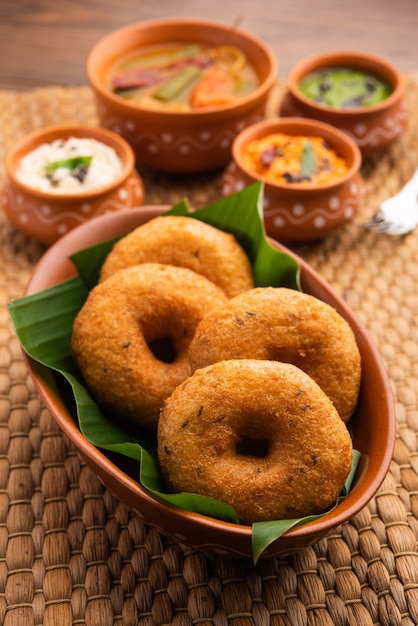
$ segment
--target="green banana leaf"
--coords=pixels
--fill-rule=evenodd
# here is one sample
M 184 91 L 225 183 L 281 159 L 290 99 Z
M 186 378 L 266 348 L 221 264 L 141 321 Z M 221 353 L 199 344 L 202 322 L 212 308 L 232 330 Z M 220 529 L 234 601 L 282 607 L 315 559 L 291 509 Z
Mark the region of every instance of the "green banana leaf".
M 84 385 L 72 355 L 71 342 L 72 323 L 87 298 L 89 291 L 97 282 L 101 265 L 117 239 L 112 239 L 78 252 L 71 257 L 78 271 L 78 275 L 39 293 L 26 296 L 8 304 L 8 309 L 17 336 L 25 352 L 42 367 L 46 376 L 59 376 L 61 381 L 66 381 L 67 393 L 72 397 L 71 404 L 75 405 L 74 417 L 87 440 L 100 449 L 126 457 L 137 462 L 137 478 L 143 487 L 168 503 L 212 517 L 234 523 L 239 523 L 236 513 L 231 506 L 213 499 L 195 494 L 177 493 L 167 493 L 158 466 L 156 437 L 134 426 L 115 420 L 98 406 Z M 271 245 L 265 235 L 262 218 L 263 187 L 260 182 L 198 211 L 191 211 L 187 202 L 183 201 L 172 207 L 166 214 L 187 215 L 234 234 L 249 256 L 253 267 L 255 286 L 285 286 L 300 290 L 300 268 L 292 256 L 278 250 Z M 314 518 L 310 517 L 303 520 L 290 520 L 254 524 L 252 528 L 253 554 L 255 562 L 270 544 L 290 528 Z

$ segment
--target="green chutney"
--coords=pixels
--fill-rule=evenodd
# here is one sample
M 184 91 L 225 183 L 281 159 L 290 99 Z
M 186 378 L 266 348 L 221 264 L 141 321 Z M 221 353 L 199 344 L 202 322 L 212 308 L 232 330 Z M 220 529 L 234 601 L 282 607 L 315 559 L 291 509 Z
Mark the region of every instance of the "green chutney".
M 332 67 L 318 70 L 309 74 L 302 79 L 298 86 L 301 93 L 309 99 L 331 108 L 344 108 L 365 107 L 381 102 L 391 94 L 392 90 L 389 83 L 375 75 L 356 69 L 340 67 Z

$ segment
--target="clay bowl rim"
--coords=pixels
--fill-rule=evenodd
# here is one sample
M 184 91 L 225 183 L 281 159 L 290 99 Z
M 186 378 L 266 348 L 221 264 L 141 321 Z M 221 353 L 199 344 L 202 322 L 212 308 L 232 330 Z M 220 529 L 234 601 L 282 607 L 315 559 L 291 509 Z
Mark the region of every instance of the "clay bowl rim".
M 300 264 L 303 275 L 314 282 L 321 298 L 330 298 L 339 307 L 349 323 L 354 324 L 364 345 L 367 345 L 367 355 L 380 377 L 388 417 L 383 436 L 380 429 L 378 438 L 383 437 L 384 445 L 380 445 L 378 459 L 365 459 L 365 466 L 361 473 L 363 480 L 372 465 L 373 476 L 360 486 L 360 494 L 354 489 L 335 509 L 319 519 L 290 530 L 278 540 L 281 546 L 289 538 L 309 539 L 321 533 L 325 534 L 354 516 L 371 500 L 383 481 L 391 462 L 395 440 L 396 419 L 391 387 L 379 353 L 368 333 L 345 302 L 303 259 L 291 252 Z M 222 521 L 176 507 L 152 496 L 136 481 L 120 469 L 82 435 L 68 409 L 64 404 L 60 396 L 54 393 L 44 376 L 41 368 L 24 354 L 31 375 L 38 392 L 64 433 L 68 435 L 84 458 L 105 470 L 107 475 L 140 500 L 148 501 L 163 516 L 191 521 L 203 531 L 212 529 L 219 532 L 232 533 L 238 538 L 248 541 L 251 537 L 251 527 Z M 120 234 L 124 234 L 141 223 L 159 215 L 170 207 L 163 205 L 141 207 L 118 215 L 110 214 L 99 217 L 75 228 L 48 249 L 38 263 L 26 288 L 27 296 L 72 276 L 77 272 L 68 256 L 77 250 Z M 289 250 L 271 239 L 271 243 L 280 250 Z
M 232 146 L 232 157 L 238 167 L 252 180 L 264 182 L 266 190 L 271 189 L 285 196 L 292 196 L 296 194 L 302 196 L 320 195 L 339 188 L 352 179 L 360 170 L 362 163 L 361 151 L 358 146 L 347 134 L 335 127 L 325 122 L 308 118 L 298 117 L 285 117 L 265 120 L 250 125 L 241 131 L 234 140 Z M 275 132 L 281 132 L 291 135 L 315 135 L 323 137 L 331 147 L 350 163 L 349 168 L 345 174 L 334 181 L 326 184 L 309 187 L 299 183 L 294 183 L 290 186 L 267 180 L 263 176 L 256 173 L 246 166 L 241 157 L 243 149 L 250 141 L 264 137 Z
M 101 98 L 110 102 L 117 107 L 136 115 L 140 114 L 145 119 L 162 120 L 171 120 L 175 122 L 188 120 L 197 124 L 201 123 L 203 118 L 214 119 L 233 116 L 238 112 L 267 97 L 277 78 L 278 62 L 272 49 L 262 40 L 248 31 L 217 21 L 208 19 L 168 17 L 164 18 L 142 21 L 127 25 L 110 32 L 96 42 L 88 54 L 86 62 L 86 71 L 88 79 L 93 89 L 99 94 Z M 255 90 L 230 104 L 208 107 L 200 110 L 184 111 L 167 111 L 155 109 L 150 110 L 131 103 L 112 93 L 98 76 L 99 71 L 105 64 L 107 71 L 116 60 L 128 52 L 140 48 L 140 45 L 123 47 L 124 52 L 121 51 L 122 46 L 118 46 L 118 53 L 112 53 L 108 52 L 114 42 L 124 41 L 135 34 L 148 29 L 156 29 L 160 26 L 166 28 L 185 27 L 191 31 L 196 28 L 218 30 L 221 34 L 232 32 L 237 34 L 259 50 L 265 57 L 268 67 L 266 76 Z M 199 40 L 199 35 L 193 38 L 189 35 L 176 38 L 184 41 Z M 153 38 L 155 44 L 170 40 Z
M 105 195 L 122 185 L 135 168 L 135 158 L 133 150 L 125 139 L 112 131 L 98 126 L 79 124 L 58 124 L 41 128 L 25 135 L 17 141 L 7 153 L 5 163 L 6 173 L 13 185 L 25 193 L 40 200 L 58 203 L 76 203 L 83 200 L 87 200 Z M 22 181 L 16 176 L 16 171 L 19 160 L 43 143 L 50 143 L 57 139 L 67 139 L 72 136 L 79 138 L 93 138 L 115 149 L 122 162 L 122 170 L 118 176 L 110 182 L 91 189 L 65 193 L 55 193 L 37 189 Z
M 350 116 L 354 119 L 382 112 L 388 109 L 402 97 L 404 89 L 404 77 L 394 64 L 380 56 L 365 52 L 350 50 L 336 50 L 334 51 L 320 53 L 306 57 L 300 61 L 290 70 L 287 80 L 287 88 L 291 95 L 306 106 L 325 114 L 331 114 L 336 119 Z M 393 90 L 389 96 L 380 102 L 366 107 L 358 107 L 336 108 L 327 106 L 308 98 L 298 89 L 298 85 L 305 76 L 310 73 L 326 67 L 336 67 L 342 65 L 349 66 L 370 71 L 389 81 Z

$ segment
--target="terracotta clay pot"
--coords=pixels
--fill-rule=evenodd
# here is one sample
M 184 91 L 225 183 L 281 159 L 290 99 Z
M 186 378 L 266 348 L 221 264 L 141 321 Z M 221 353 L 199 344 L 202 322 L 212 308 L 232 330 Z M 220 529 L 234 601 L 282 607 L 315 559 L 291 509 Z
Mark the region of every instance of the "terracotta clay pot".
M 102 125 L 122 135 L 135 150 L 137 167 L 148 167 L 169 172 L 198 172 L 223 167 L 230 161 L 232 140 L 240 130 L 249 124 L 263 118 L 269 93 L 276 79 L 277 63 L 274 55 L 267 45 L 252 35 L 229 25 L 198 19 L 171 18 L 133 24 L 117 30 L 107 35 L 94 46 L 87 59 L 87 75 L 96 99 L 98 115 Z M 108 86 L 109 71 L 119 59 L 146 46 L 179 41 L 203 43 L 215 46 L 227 42 L 243 51 L 254 66 L 259 76 L 260 84 L 253 92 L 231 104 L 188 112 L 180 111 L 146 110 L 113 93 Z
M 360 174 L 361 154 L 356 144 L 347 135 L 327 124 L 313 120 L 298 118 L 284 118 L 263 121 L 245 129 L 238 135 L 233 144 L 233 161 L 223 175 L 223 193 L 227 196 L 259 180 L 264 181 L 264 205 L 263 209 L 264 221 L 267 234 L 282 242 L 298 242 L 317 239 L 325 236 L 338 227 L 352 219 L 361 204 L 363 192 L 363 182 Z M 348 170 L 344 176 L 329 184 L 308 188 L 296 183 L 291 185 L 275 184 L 250 170 L 243 160 L 242 153 L 248 143 L 277 132 L 291 135 L 314 136 L 322 137 L 347 162 Z
M 280 108 L 280 116 L 313 118 L 332 125 L 348 134 L 358 144 L 363 156 L 368 156 L 385 148 L 398 138 L 405 129 L 407 124 L 407 113 L 404 97 L 404 77 L 397 68 L 384 59 L 363 52 L 347 51 L 335 51 L 312 56 L 303 60 L 293 68 L 288 77 L 287 84 L 288 90 L 283 99 Z M 346 67 L 366 71 L 378 76 L 388 82 L 392 89 L 392 93 L 384 100 L 379 103 L 369 106 L 339 109 L 326 106 L 309 99 L 302 94 L 298 87 L 302 79 L 312 72 L 328 67 Z
M 8 219 L 14 227 L 43 244 L 50 245 L 77 226 L 99 215 L 111 212 L 117 212 L 141 205 L 144 198 L 144 188 L 143 183 L 134 166 L 134 154 L 128 143 L 116 134 L 106 129 L 81 125 L 57 125 L 38 130 L 24 137 L 13 146 L 6 158 L 7 179 L 3 192 L 3 209 Z M 113 148 L 122 161 L 122 170 L 115 180 L 98 188 L 74 193 L 55 193 L 40 191 L 20 181 L 15 175 L 20 159 L 43 144 L 48 144 L 57 139 L 68 139 L 69 137 L 92 138 Z
M 395 437 L 395 414 L 390 385 L 380 357 L 368 333 L 348 306 L 324 280 L 303 260 L 294 255 L 300 265 L 303 290 L 332 305 L 348 322 L 353 330 L 360 350 L 362 362 L 362 380 L 358 406 L 350 422 L 354 445 L 363 455 L 349 495 L 335 508 L 323 517 L 289 531 L 269 546 L 261 558 L 270 558 L 300 550 L 316 542 L 359 512 L 373 497 L 386 475 L 392 456 Z M 136 515 L 175 541 L 184 543 L 196 549 L 237 558 L 252 559 L 251 527 L 229 523 L 185 510 L 158 499 L 141 486 L 137 479 L 137 471 L 131 471 L 128 464 L 124 465 L 122 457 L 117 460 L 89 443 L 78 428 L 73 399 L 64 386 L 58 384 L 54 377 L 39 364 L 27 358 L 30 373 L 43 400 L 56 421 L 92 469 L 97 473 L 108 489 L 129 506 Z M 28 285 L 27 294 L 35 293 L 74 276 L 76 271 L 69 257 L 78 250 L 116 236 L 125 234 L 168 209 L 164 206 L 144 207 L 139 209 L 101 217 L 76 229 L 64 237 L 47 251 L 38 264 Z M 272 240 L 272 245 L 289 253 L 284 247 Z

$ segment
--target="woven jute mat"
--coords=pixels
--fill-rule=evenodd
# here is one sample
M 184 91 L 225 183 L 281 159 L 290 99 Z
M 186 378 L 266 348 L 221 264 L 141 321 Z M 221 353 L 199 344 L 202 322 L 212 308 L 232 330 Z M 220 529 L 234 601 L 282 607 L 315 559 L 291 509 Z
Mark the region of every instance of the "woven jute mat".
M 319 243 L 302 245 L 296 250 L 340 293 L 370 331 L 385 361 L 396 400 L 398 432 L 392 464 L 382 487 L 367 507 L 327 538 L 300 553 L 283 558 L 260 561 L 258 565 L 195 551 L 169 540 L 145 525 L 108 492 L 84 463 L 41 402 L 30 379 L 6 311 L 7 302 L 22 295 L 34 265 L 45 249 L 13 229 L 0 211 L 0 623 L 6 626 L 66 626 L 72 624 L 92 626 L 135 626 L 213 624 L 220 626 L 299 626 L 358 625 L 411 626 L 418 623 L 418 406 L 418 231 L 403 237 L 391 237 L 363 230 L 361 224 L 371 217 L 381 200 L 399 190 L 418 165 L 418 75 L 407 76 L 406 95 L 410 111 L 410 129 L 388 151 L 362 165 L 367 193 L 361 210 L 354 221 Z M 0 174 L 3 181 L 5 155 L 12 143 L 24 134 L 41 126 L 64 122 L 97 123 L 92 96 L 88 87 L 46 88 L 28 93 L 0 92 Z M 196 208 L 221 196 L 221 173 L 191 179 L 144 173 L 148 204 L 170 204 L 186 196 Z M 276 97 L 280 98 L 282 86 L 278 85 Z

